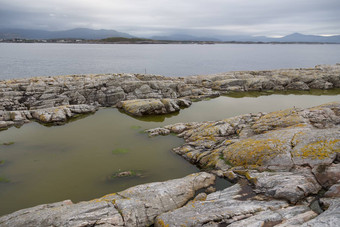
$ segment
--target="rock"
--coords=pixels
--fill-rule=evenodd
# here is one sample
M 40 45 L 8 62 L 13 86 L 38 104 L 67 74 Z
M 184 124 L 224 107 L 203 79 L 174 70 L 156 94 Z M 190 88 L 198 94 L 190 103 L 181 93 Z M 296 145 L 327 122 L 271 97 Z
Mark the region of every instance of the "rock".
M 256 226 L 281 226 L 279 227 L 288 226 L 299 225 L 314 218 L 317 214 L 309 209 L 307 206 L 297 206 L 293 207 L 289 207 L 272 211 L 271 210 L 260 212 L 255 215 L 240 221 L 235 222 L 229 225 L 231 227 Z
M 125 111 L 125 112 L 134 116 L 141 116 L 148 115 L 161 114 L 165 114 L 175 112 L 180 110 L 180 107 L 187 107 L 191 105 L 191 102 L 186 100 L 180 99 L 137 99 L 139 100 L 134 100 L 122 101 L 117 104 L 117 107 Z
M 288 85 L 287 88 L 287 89 L 292 90 L 309 90 L 309 89 L 308 85 L 301 81 L 297 81 L 299 82 L 294 82 Z
M 191 162 L 203 168 L 209 168 L 218 169 L 226 171 L 233 166 L 240 166 L 251 169 L 288 171 L 295 166 L 306 166 L 314 167 L 320 165 L 329 165 L 335 162 L 340 149 L 340 128 L 339 124 L 340 108 L 340 102 L 336 102 L 306 109 L 291 109 L 279 111 L 271 113 L 247 114 L 218 121 L 183 123 L 179 123 L 154 130 L 148 130 L 149 134 L 155 135 L 160 134 L 179 133 L 179 137 L 185 138 L 185 144 L 172 150 Z M 316 117 L 319 112 L 323 117 Z M 323 124 L 321 128 L 319 124 Z
M 83 104 L 81 105 L 71 105 L 56 107 L 44 109 L 32 110 L 30 112 L 33 118 L 43 123 L 54 123 L 63 122 L 67 121 L 70 118 L 77 114 L 84 114 L 91 113 L 97 110 L 97 108 L 93 106 Z
M 187 226 L 210 226 L 227 225 L 254 215 L 260 212 L 270 210 L 276 210 L 288 206 L 287 202 L 274 200 L 272 201 L 266 201 L 250 200 L 242 201 L 235 198 L 241 189 L 241 185 L 237 184 L 236 185 L 208 195 L 205 201 L 201 201 L 197 200 L 182 207 L 160 215 L 156 219 L 155 226 L 181 226 L 181 224 L 185 224 Z
M 324 188 L 328 188 L 333 185 L 340 181 L 340 164 L 332 164 L 328 166 L 324 165 L 320 165 L 312 169 L 315 176 L 318 181 Z
M 299 170 L 296 172 L 264 172 L 260 173 L 254 172 L 248 172 L 247 177 L 249 180 L 255 184 L 256 190 L 254 190 L 258 193 L 263 193 L 267 196 L 272 197 L 278 199 L 284 199 L 294 204 L 303 198 L 309 195 L 317 194 L 321 187 L 310 172 L 309 170 Z
M 38 206 L 18 211 L 11 214 L 0 217 L 0 226 L 69 226 L 92 226 L 96 225 L 115 226 L 148 226 L 153 224 L 156 217 L 162 213 L 173 210 L 182 206 L 192 198 L 199 189 L 205 188 L 214 183 L 215 179 L 214 175 L 202 172 L 203 173 L 192 174 L 186 177 L 169 181 L 145 184 L 133 187 L 121 192 L 107 195 L 101 198 L 86 202 L 82 202 L 75 204 L 68 200 L 63 202 Z
M 295 165 L 308 165 L 314 167 L 320 165 L 329 165 L 334 161 L 336 157 L 336 153 L 340 148 L 340 126 L 333 127 L 335 128 L 321 129 L 307 130 L 296 133 L 292 140 L 292 144 L 294 147 L 292 151 L 292 159 Z
M 336 184 L 332 185 L 329 189 L 324 195 L 326 197 L 340 197 L 340 179 Z
M 184 78 L 168 77 L 153 75 L 127 74 L 114 74 L 80 75 L 49 77 L 37 77 L 26 79 L 8 80 L 0 81 L 0 111 L 28 111 L 60 107 L 60 106 L 85 104 L 90 106 L 101 107 L 113 106 L 122 101 L 137 99 L 154 99 L 161 100 L 164 107 L 154 109 L 155 114 L 168 112 L 178 111 L 179 107 L 186 107 L 190 105 L 187 100 L 177 100 L 183 98 L 200 100 L 211 97 L 216 97 L 222 94 L 234 91 L 288 90 L 292 89 L 305 90 L 312 88 L 328 89 L 340 87 L 340 65 L 327 66 L 317 67 L 313 69 L 294 69 L 263 71 L 249 71 L 231 72 L 212 75 L 200 76 L 192 76 Z M 0 120 L 5 121 L 13 121 L 20 124 L 28 122 L 21 113 L 15 113 L 15 119 Z M 63 121 L 65 118 L 61 111 L 55 117 L 55 121 Z M 52 113 L 44 113 L 46 119 L 53 118 Z M 26 115 L 27 120 L 31 118 Z M 246 130 L 242 133 L 250 132 Z M 161 104 L 157 102 L 156 106 Z
M 337 226 L 340 222 L 340 198 L 335 198 L 337 199 L 333 199 L 323 200 L 323 202 L 328 204 L 328 209 L 324 212 L 313 219 L 312 219 L 301 225 L 302 227 L 317 226 L 330 226 L 328 227 Z

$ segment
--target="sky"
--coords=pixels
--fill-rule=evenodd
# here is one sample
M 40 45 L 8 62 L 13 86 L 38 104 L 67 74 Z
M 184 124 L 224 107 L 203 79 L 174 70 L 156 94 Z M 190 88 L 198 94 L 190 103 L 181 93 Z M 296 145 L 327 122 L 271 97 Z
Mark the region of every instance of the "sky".
M 202 36 L 221 35 L 245 35 L 278 37 L 297 32 L 305 34 L 324 35 L 340 35 L 340 0 L 32 0 L 28 1 L 20 0 L 0 0 L 0 28 L 16 28 L 49 30 L 51 31 L 78 28 L 105 29 L 111 29 L 139 36 L 166 35 L 176 33 L 183 33 Z

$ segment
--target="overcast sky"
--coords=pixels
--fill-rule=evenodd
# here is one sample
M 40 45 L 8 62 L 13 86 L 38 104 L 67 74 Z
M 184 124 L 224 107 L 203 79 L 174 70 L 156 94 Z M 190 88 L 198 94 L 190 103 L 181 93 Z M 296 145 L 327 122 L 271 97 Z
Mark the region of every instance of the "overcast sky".
M 138 36 L 157 35 L 172 33 L 187 33 L 197 35 L 210 35 L 214 34 L 227 35 L 252 35 L 281 36 L 296 32 L 307 34 L 326 35 L 340 34 L 340 0 L 28 0 L 0 0 L 0 28 L 19 28 L 53 30 L 63 30 L 81 27 L 96 29 L 112 29 Z

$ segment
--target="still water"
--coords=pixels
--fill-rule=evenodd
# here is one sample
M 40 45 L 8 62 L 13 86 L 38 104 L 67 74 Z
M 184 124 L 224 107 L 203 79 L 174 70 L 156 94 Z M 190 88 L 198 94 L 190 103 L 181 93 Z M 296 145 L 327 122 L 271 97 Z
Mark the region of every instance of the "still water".
M 61 126 L 46 127 L 37 123 L 30 123 L 18 128 L 12 128 L 0 132 L 0 144 L 14 142 L 10 145 L 0 145 L 0 160 L 4 160 L 0 167 L 0 215 L 12 212 L 16 210 L 40 204 L 70 199 L 75 202 L 88 200 L 130 187 L 138 184 L 171 179 L 181 177 L 200 170 L 170 150 L 184 142 L 173 135 L 150 138 L 142 131 L 146 129 L 167 125 L 172 123 L 223 119 L 245 113 L 266 112 L 295 107 L 308 107 L 328 102 L 340 100 L 340 90 L 339 90 L 325 91 L 299 92 L 294 94 L 246 93 L 220 97 L 207 101 L 196 102 L 189 108 L 181 110 L 180 113 L 170 115 L 141 118 L 134 118 L 122 113 L 113 108 L 102 109 L 94 114 Z M 118 171 L 133 170 L 141 174 L 140 176 L 121 178 L 110 178 Z
M 158 74 L 168 76 L 180 76 L 210 74 L 230 71 L 245 70 L 261 70 L 270 69 L 312 67 L 319 64 L 334 64 L 340 62 L 340 45 L 335 44 L 319 45 L 297 44 L 230 44 L 200 45 L 193 44 L 177 45 L 170 44 L 156 45 L 90 44 L 22 44 L 0 43 L 0 79 L 5 79 L 23 77 L 64 75 L 73 74 L 120 73 L 143 73 Z

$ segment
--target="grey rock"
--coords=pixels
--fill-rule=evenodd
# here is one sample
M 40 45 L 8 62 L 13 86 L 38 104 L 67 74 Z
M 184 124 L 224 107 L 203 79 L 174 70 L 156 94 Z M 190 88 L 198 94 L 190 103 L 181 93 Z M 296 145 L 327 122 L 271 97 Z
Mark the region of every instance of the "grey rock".
M 324 195 L 326 197 L 340 197 L 340 182 L 339 180 L 336 184 L 332 185 L 329 189 Z
M 187 226 L 214 226 L 226 224 L 227 225 L 251 216 L 260 212 L 270 210 L 276 210 L 288 206 L 287 202 L 274 200 L 270 201 L 248 200 L 244 201 L 238 200 L 238 194 L 241 189 L 241 185 L 237 184 L 233 186 L 223 190 L 208 195 L 205 201 L 199 201 L 199 200 L 190 202 L 186 205 L 178 209 L 159 215 L 156 219 L 155 226 L 181 226 L 181 224 L 185 224 Z
M 337 198 L 333 199 L 323 200 L 324 203 L 327 203 L 328 207 L 328 209 L 324 212 L 313 219 L 301 225 L 301 226 L 305 227 L 309 227 L 316 226 L 314 227 L 321 226 L 327 226 L 331 227 L 338 226 L 340 222 L 340 198 Z
M 154 223 L 155 218 L 162 213 L 173 210 L 182 206 L 192 198 L 198 190 L 208 187 L 214 183 L 215 179 L 214 175 L 202 172 L 190 175 L 186 177 L 169 181 L 145 184 L 136 186 L 120 192 L 107 195 L 101 198 L 85 202 L 73 204 L 70 200 L 58 203 L 42 205 L 18 211 L 11 214 L 0 217 L 0 226 L 57 226 L 98 226 L 102 225 L 111 226 L 148 226 Z
M 328 188 L 333 185 L 340 181 L 340 164 L 332 164 L 328 166 L 324 165 L 320 165 L 314 168 L 313 169 L 313 173 L 318 181 L 323 187 Z
M 175 112 L 180 110 L 180 107 L 187 107 L 191 105 L 191 102 L 183 99 L 135 99 L 137 100 L 132 100 L 122 101 L 117 104 L 117 107 L 125 111 L 125 112 L 134 116 L 154 115 L 157 114 L 165 114 Z
M 294 204 L 305 197 L 309 195 L 317 194 L 321 187 L 316 180 L 311 172 L 307 169 L 303 169 L 296 172 L 264 172 L 260 173 L 254 172 L 250 172 L 248 177 L 255 185 L 256 189 L 255 191 L 259 193 L 263 193 L 268 196 L 278 199 L 284 199 Z

